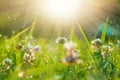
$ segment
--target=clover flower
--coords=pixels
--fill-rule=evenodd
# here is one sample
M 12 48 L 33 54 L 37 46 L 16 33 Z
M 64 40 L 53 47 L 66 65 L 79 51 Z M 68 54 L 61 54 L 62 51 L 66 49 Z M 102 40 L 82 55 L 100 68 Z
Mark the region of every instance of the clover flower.
M 40 46 L 36 46 L 32 48 L 27 50 L 24 55 L 23 60 L 24 58 L 24 61 L 29 63 L 34 61 L 35 59 L 35 53 L 39 51 L 40 50 Z
M 35 59 L 35 54 L 34 53 L 30 53 L 29 55 L 29 53 L 25 53 L 23 58 L 26 63 L 30 63 L 34 61 Z
M 14 47 L 17 49 L 22 49 L 24 46 L 20 43 L 19 43 Z
M 35 46 L 32 50 L 34 52 L 39 52 L 40 50 L 40 46 L 39 45 Z
M 76 43 L 75 43 L 71 41 L 70 42 L 66 42 L 64 45 L 64 50 L 69 53 L 76 49 Z
M 68 64 L 78 64 L 82 61 L 80 59 L 79 61 L 79 56 L 77 52 L 78 51 L 72 51 L 72 53 L 66 55 L 64 59 L 63 58 L 63 63 Z
M 95 51 L 93 52 L 99 52 L 100 48 L 100 47 L 102 44 L 101 40 L 99 38 L 97 39 L 96 39 L 91 42 L 93 50 Z
M 5 58 L 3 62 L 4 68 L 4 70 L 9 70 L 12 65 L 12 60 L 8 58 L 6 58 L 6 60 Z
M 30 54 L 26 53 L 25 53 L 23 57 L 24 61 L 30 63 L 31 62 L 30 59 Z
M 91 42 L 91 44 L 95 45 L 99 47 L 102 43 L 101 39 L 97 38 L 99 39 L 96 39 Z
M 26 52 L 30 50 L 33 46 L 29 43 L 26 45 L 24 45 L 26 46 L 22 48 L 22 51 Z
M 32 63 L 35 59 L 35 54 L 33 52 L 31 55 L 30 53 L 30 59 Z
M 67 43 L 67 38 L 63 37 L 59 37 L 56 39 L 56 43 L 59 43 L 64 44 L 66 41 Z
M 107 45 L 103 45 L 102 48 L 102 52 L 106 53 L 110 53 L 114 50 L 113 49 L 111 46 Z
M 102 54 L 103 58 L 105 58 L 110 55 L 113 50 L 113 48 L 111 46 L 107 45 L 103 45 L 102 48 Z
M 72 52 L 72 56 L 74 59 L 78 59 L 79 57 L 77 50 L 75 50 Z
M 35 59 L 35 53 L 36 53 L 40 51 L 40 46 L 38 45 L 33 47 L 31 44 L 27 44 L 22 50 L 25 52 L 23 58 L 26 63 L 30 63 L 34 61 Z

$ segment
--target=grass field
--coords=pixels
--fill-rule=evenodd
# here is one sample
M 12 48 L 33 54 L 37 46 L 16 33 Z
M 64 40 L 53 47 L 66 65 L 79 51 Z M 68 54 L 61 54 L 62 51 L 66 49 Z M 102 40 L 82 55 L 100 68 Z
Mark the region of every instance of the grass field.
M 14 35 L 10 38 L 6 38 L 6 37 L 1 35 L 0 40 L 0 80 L 119 80 L 120 78 L 120 62 L 119 64 L 120 58 L 119 60 L 120 54 L 120 41 L 116 39 L 111 41 L 111 40 L 106 41 L 105 38 L 107 24 L 107 20 L 101 37 L 101 40 L 99 39 L 88 40 L 84 32 L 79 24 L 78 24 L 81 34 L 82 32 L 83 38 L 79 39 L 75 36 L 74 32 L 71 32 L 71 35 L 66 38 L 65 37 L 61 37 L 54 39 L 54 38 L 49 40 L 49 39 L 42 38 L 38 39 L 34 39 L 32 36 L 35 26 L 35 21 L 33 21 L 33 24 L 29 27 L 18 33 L 19 34 Z

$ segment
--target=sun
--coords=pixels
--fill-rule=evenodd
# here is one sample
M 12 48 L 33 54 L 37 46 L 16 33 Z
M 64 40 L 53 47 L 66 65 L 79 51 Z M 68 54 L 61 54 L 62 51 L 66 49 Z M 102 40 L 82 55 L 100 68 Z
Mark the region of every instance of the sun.
M 79 5 L 81 4 L 79 4 L 81 0 L 45 0 L 43 3 L 43 7 L 42 5 L 45 14 L 46 14 L 52 17 L 61 18 L 69 18 L 75 16 L 78 10 L 79 10 Z

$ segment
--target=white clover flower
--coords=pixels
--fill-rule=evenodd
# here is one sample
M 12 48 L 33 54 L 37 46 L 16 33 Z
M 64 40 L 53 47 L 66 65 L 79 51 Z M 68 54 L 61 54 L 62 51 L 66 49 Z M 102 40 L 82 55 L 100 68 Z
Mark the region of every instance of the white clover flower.
M 35 60 L 35 54 L 33 53 L 31 54 L 30 55 L 30 60 L 33 61 Z
M 76 59 L 79 57 L 77 50 L 75 50 L 72 52 L 72 56 L 75 60 Z
M 18 77 L 23 77 L 24 73 L 23 71 L 22 71 L 18 73 Z
M 106 56 L 110 55 L 113 50 L 113 48 L 111 46 L 107 45 L 103 45 L 102 48 L 102 54 L 103 58 L 108 57 Z
M 90 43 L 93 45 L 100 46 L 102 43 L 101 38 L 100 40 L 99 38 L 94 40 Z
M 70 42 L 66 42 L 64 45 L 64 50 L 68 52 L 72 52 L 75 48 L 76 50 L 76 45 L 77 47 L 76 43 L 75 43 L 71 41 Z
M 34 47 L 30 44 L 27 44 L 26 47 L 23 48 L 24 53 L 25 52 L 23 57 L 24 61 L 30 63 L 34 61 L 35 59 L 35 53 L 40 51 L 40 46 L 38 45 Z
M 4 59 L 3 63 L 6 64 L 8 64 L 10 67 L 12 64 L 12 60 L 8 58 L 7 58 L 5 59 Z
M 67 38 L 63 37 L 59 37 L 56 39 L 56 43 L 61 43 L 62 44 L 66 42 L 67 42 Z
M 19 43 L 14 47 L 17 49 L 22 49 L 24 46 L 20 43 Z
M 32 47 L 33 46 L 29 43 L 24 47 L 22 49 L 23 51 L 27 51 L 31 49 Z
M 103 45 L 102 48 L 102 52 L 106 53 L 110 53 L 114 50 L 113 49 L 112 47 L 107 45 Z
M 101 44 L 102 46 L 102 41 L 100 39 L 96 39 L 91 42 L 93 50 L 95 51 L 93 52 L 99 52 L 100 48 Z
M 77 52 L 78 51 L 72 51 L 72 53 L 65 56 L 65 58 L 63 58 L 63 63 L 70 64 L 77 64 L 81 62 L 81 60 L 79 60 L 79 56 Z
M 100 50 L 100 48 L 94 45 L 92 45 L 92 48 L 94 52 L 99 52 Z
M 41 51 L 40 50 L 40 46 L 38 45 L 36 46 L 32 49 L 32 51 L 37 52 Z
M 24 59 L 28 59 L 30 55 L 27 53 L 24 54 Z
M 108 50 L 108 46 L 107 45 L 103 45 L 102 48 L 102 55 L 104 59 L 106 57 L 108 53 L 107 54 Z
M 32 53 L 25 53 L 23 58 L 25 62 L 31 62 L 35 60 L 35 54 L 31 52 Z
M 74 62 L 74 58 L 73 60 L 72 55 L 68 55 L 63 59 L 63 63 L 70 63 Z
M 25 62 L 30 62 L 30 55 L 31 54 L 25 53 L 23 57 L 23 58 Z
M 12 65 L 12 60 L 8 58 L 6 58 L 6 60 L 5 58 L 3 62 L 4 68 L 4 70 L 9 70 Z

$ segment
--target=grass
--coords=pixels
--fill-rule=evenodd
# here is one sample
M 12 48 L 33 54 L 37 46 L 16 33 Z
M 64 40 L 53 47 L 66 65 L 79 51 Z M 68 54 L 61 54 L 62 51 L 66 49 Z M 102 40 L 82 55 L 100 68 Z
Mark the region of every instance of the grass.
M 104 44 L 105 40 L 106 35 L 105 37 L 106 33 L 108 24 L 108 19 L 107 19 L 105 24 L 104 27 L 102 34 L 101 39 Z
M 63 48 L 63 44 L 59 44 L 55 43 L 55 39 L 51 40 L 42 38 L 40 39 L 32 39 L 31 41 L 32 34 L 34 30 L 36 21 L 36 19 L 35 17 L 31 26 L 25 29 L 17 34 L 13 36 L 9 39 L 6 39 L 4 36 L 0 37 L 0 71 L 3 69 L 3 60 L 6 58 L 10 58 L 13 62 L 12 66 L 10 71 L 6 72 L 0 72 L 0 76 L 0 80 L 40 80 L 102 80 L 107 80 L 111 79 L 114 80 L 118 80 L 120 79 L 119 74 L 120 74 L 119 69 L 120 71 L 120 63 L 119 65 L 120 58 L 119 60 L 120 55 L 119 53 L 120 49 L 116 47 L 116 43 L 113 42 L 113 50 L 112 55 L 110 59 L 116 69 L 113 70 L 110 68 L 107 69 L 110 70 L 114 71 L 114 74 L 110 75 L 108 74 L 104 75 L 102 71 L 96 68 L 96 65 L 94 65 L 95 62 L 92 57 L 93 52 L 91 50 L 91 45 L 90 43 L 91 41 L 87 39 L 87 37 L 81 27 L 79 23 L 77 23 L 78 26 L 83 36 L 83 39 L 79 40 L 76 36 L 75 37 L 74 30 L 71 30 L 71 34 L 69 38 L 68 37 L 68 41 L 75 41 L 73 42 L 77 43 L 77 49 L 80 56 L 80 59 L 84 62 L 81 64 L 76 65 L 70 64 L 72 65 L 67 65 L 62 62 L 62 58 L 66 55 L 66 53 Z M 30 43 L 32 46 L 39 45 L 41 46 L 41 51 L 35 55 L 36 58 L 34 62 L 34 65 L 29 64 L 25 64 L 23 59 L 24 51 L 16 49 L 15 46 L 19 43 L 20 43 L 25 46 Z M 105 40 L 105 38 L 106 28 L 108 23 L 108 19 L 105 24 L 104 29 L 101 39 L 104 43 Z M 19 73 L 22 72 L 23 72 L 23 76 L 21 77 L 19 77 Z M 88 68 L 91 66 L 92 66 L 92 68 Z

